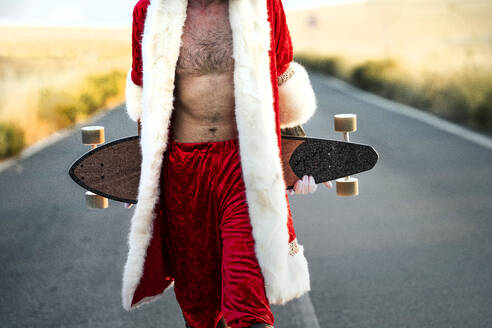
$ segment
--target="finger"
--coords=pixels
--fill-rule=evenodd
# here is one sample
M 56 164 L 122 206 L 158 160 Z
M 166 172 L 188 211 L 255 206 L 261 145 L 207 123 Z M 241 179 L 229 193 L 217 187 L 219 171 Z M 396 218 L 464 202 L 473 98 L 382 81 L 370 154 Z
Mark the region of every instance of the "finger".
M 326 186 L 324 187 L 330 188 L 334 187 L 333 186 L 331 181 L 326 181 L 328 182 L 324 182 L 322 183 Z
M 306 190 L 305 188 L 306 194 L 308 194 L 312 192 L 312 186 L 311 177 L 309 176 L 307 176 L 306 181 L 307 179 L 306 186 Z
M 302 182 L 303 184 L 303 194 L 307 194 L 309 191 L 309 178 L 306 174 L 305 176 L 304 174 Z
M 294 186 L 294 192 L 298 194 L 299 193 L 301 193 L 302 184 L 302 180 L 298 180 L 298 182 L 297 180 Z
M 301 179 L 300 178 L 297 182 L 297 186 L 296 193 L 299 194 L 303 194 L 304 186 L 303 180 Z
M 314 193 L 317 189 L 317 186 L 313 176 L 309 176 L 309 191 L 310 193 Z

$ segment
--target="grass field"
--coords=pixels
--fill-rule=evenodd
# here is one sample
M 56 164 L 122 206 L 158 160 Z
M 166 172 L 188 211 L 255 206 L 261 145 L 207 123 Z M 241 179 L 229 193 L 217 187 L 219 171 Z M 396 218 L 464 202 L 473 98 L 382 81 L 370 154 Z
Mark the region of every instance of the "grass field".
M 24 146 L 29 145 L 45 137 L 58 129 L 86 119 L 95 110 L 94 105 L 110 106 L 123 101 L 123 75 L 129 67 L 131 59 L 131 31 L 127 29 L 114 30 L 106 29 L 71 28 L 0 27 L 0 123 L 10 123 L 24 131 Z M 89 110 L 78 110 L 82 98 L 86 103 L 91 102 Z M 60 113 L 67 117 L 59 119 Z M 97 94 L 104 89 L 106 94 Z M 0 130 L 0 143 L 2 143 L 2 134 Z M 0 159 L 3 150 L 0 145 Z M 110 86 L 112 92 L 106 92 Z

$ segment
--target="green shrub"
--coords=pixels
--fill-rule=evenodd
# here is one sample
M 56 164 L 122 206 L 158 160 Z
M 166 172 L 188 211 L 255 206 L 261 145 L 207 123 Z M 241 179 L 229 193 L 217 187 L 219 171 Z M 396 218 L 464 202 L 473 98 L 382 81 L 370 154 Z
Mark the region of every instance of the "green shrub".
M 460 123 L 468 123 L 471 112 L 471 107 L 468 99 L 464 92 L 463 88 L 454 83 L 449 83 L 439 89 L 431 99 L 432 103 L 430 109 L 430 111 L 439 116 Z
M 356 66 L 350 71 L 349 82 L 358 87 L 364 90 L 378 94 L 384 97 L 404 103 L 420 107 L 427 107 L 432 103 L 421 91 L 418 86 L 412 84 L 410 80 L 405 80 L 407 74 L 398 64 L 395 60 L 390 59 L 370 60 L 362 63 Z
M 481 102 L 477 106 L 475 109 L 473 118 L 476 124 L 480 127 L 487 130 L 492 131 L 492 90 L 489 90 L 486 94 Z
M 79 97 L 78 102 L 78 106 L 81 113 L 87 116 L 94 112 L 98 109 L 98 105 L 96 100 L 93 95 L 87 92 L 82 92 Z
M 85 117 L 89 116 L 99 109 L 105 106 L 109 98 L 118 95 L 121 89 L 122 81 L 124 81 L 125 76 L 123 72 L 114 70 L 109 73 L 88 76 L 84 82 L 83 86 L 79 94 L 74 96 L 65 91 L 59 90 L 55 90 L 48 88 L 40 90 L 39 98 L 38 111 L 39 117 L 55 124 L 59 128 L 64 128 L 72 125 L 77 122 L 80 116 Z
M 75 98 L 67 92 L 58 90 L 54 90 L 50 88 L 46 88 L 39 91 L 38 116 L 43 119 L 54 123 L 59 128 L 65 128 L 75 123 L 77 115 L 77 104 Z
M 25 147 L 24 132 L 22 129 L 13 123 L 9 122 L 0 122 L 0 158 L 5 158 L 16 155 L 21 152 L 24 147 Z
M 82 92 L 79 97 L 79 106 L 80 112 L 89 115 L 96 111 L 98 109 L 106 105 L 107 100 L 112 97 L 117 95 L 120 91 L 120 83 L 124 76 L 123 72 L 114 70 L 109 73 L 89 76 L 86 80 Z
M 370 60 L 356 66 L 352 70 L 350 74 L 350 80 L 355 86 L 368 91 L 373 91 L 382 90 L 383 88 L 387 88 L 391 81 L 389 81 L 389 76 L 397 69 L 397 64 L 394 60 L 388 59 L 382 60 Z
M 303 54 L 296 54 L 294 58 L 295 60 L 307 68 L 318 71 L 322 73 L 330 75 L 339 77 L 343 77 L 343 73 L 342 64 L 341 58 L 334 56 L 327 57 Z

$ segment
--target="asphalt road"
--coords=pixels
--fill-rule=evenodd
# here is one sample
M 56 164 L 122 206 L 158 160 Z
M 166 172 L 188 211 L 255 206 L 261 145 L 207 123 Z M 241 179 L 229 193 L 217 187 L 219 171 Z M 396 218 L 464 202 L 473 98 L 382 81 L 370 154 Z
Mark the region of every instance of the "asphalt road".
M 357 113 L 359 130 L 351 136 L 352 141 L 373 145 L 380 155 L 380 161 L 372 171 L 360 175 L 360 196 L 343 199 L 319 184 L 316 194 L 290 196 L 298 241 L 304 245 L 311 274 L 312 291 L 304 298 L 273 308 L 277 328 L 322 327 L 492 327 L 492 150 L 443 131 L 425 123 L 387 110 L 331 87 L 326 77 L 311 74 L 319 105 L 318 111 L 305 127 L 308 136 L 341 139 L 333 130 L 332 115 L 336 113 Z M 0 173 L 0 326 L 5 327 L 185 327 L 173 292 L 168 292 L 160 300 L 129 313 L 121 308 L 121 279 L 127 251 L 126 239 L 133 210 L 126 210 L 121 203 L 111 201 L 108 210 L 86 210 L 83 190 L 69 179 L 67 170 L 71 162 L 89 149 L 81 144 L 80 132 L 75 132 Z M 124 107 L 118 107 L 95 123 L 106 127 L 107 141 L 136 134 L 136 125 L 127 118 Z M 316 316 L 309 309 L 312 302 Z

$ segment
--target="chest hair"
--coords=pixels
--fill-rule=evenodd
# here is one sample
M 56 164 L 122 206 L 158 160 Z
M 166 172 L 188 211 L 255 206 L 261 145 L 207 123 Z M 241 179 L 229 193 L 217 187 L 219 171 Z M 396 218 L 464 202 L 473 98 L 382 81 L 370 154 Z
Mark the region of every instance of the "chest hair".
M 213 73 L 217 73 L 232 72 L 234 67 L 234 60 L 232 56 L 232 33 L 227 17 L 223 15 L 209 19 L 201 24 L 196 18 L 187 22 L 184 28 L 182 39 L 182 44 L 177 64 L 177 73 L 203 75 Z

